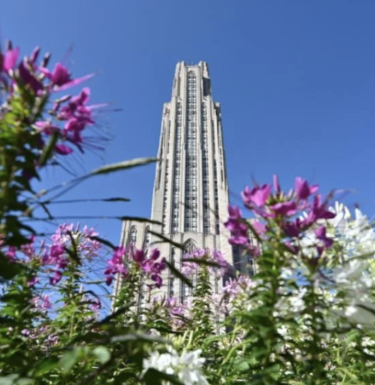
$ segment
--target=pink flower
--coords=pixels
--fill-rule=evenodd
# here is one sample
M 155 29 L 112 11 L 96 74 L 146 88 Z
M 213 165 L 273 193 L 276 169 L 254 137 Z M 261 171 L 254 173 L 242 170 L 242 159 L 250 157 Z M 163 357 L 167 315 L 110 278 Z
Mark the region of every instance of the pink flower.
M 264 235 L 267 230 L 267 229 L 264 223 L 262 223 L 255 219 L 252 219 L 251 222 L 251 224 L 255 232 L 260 236 Z
M 7 256 L 9 260 L 11 262 L 17 262 L 17 256 L 16 254 L 17 250 L 15 246 L 9 246 L 8 250 L 5 254 L 6 258 Z
M 270 206 L 270 209 L 277 215 L 288 216 L 292 216 L 296 214 L 297 212 L 297 207 L 295 202 L 283 202 Z
M 3 54 L 0 53 L 0 64 L 2 64 L 2 69 L 3 71 L 7 72 L 15 67 L 16 64 L 19 56 L 19 49 L 17 46 L 16 48 L 9 50 Z M 2 59 L 2 63 L 1 62 Z
M 60 155 L 67 155 L 73 152 L 73 149 L 63 144 L 56 144 L 55 147 L 55 151 Z
M 231 234 L 231 239 L 230 237 L 229 242 L 233 245 L 248 245 L 248 228 L 246 224 L 242 220 L 241 212 L 239 208 L 235 206 L 228 206 L 229 217 L 228 221 L 223 224 L 229 230 Z
M 60 130 L 59 129 L 59 128 L 53 125 L 52 124 L 50 121 L 37 121 L 36 123 L 35 121 L 35 126 L 42 132 L 47 135 L 51 135 Z
M 229 218 L 235 220 L 242 218 L 242 214 L 240 208 L 236 206 L 230 206 L 229 204 L 228 208 Z
M 255 187 L 252 189 L 248 188 L 250 187 L 245 187 L 245 189 L 242 193 L 242 197 L 246 206 L 252 207 L 254 205 L 258 207 L 263 207 L 266 203 L 270 195 L 271 191 L 271 186 L 269 185 L 264 184 L 263 186 L 259 187 Z
M 93 74 L 87 75 L 83 77 L 76 79 L 72 80 L 71 75 L 66 67 L 60 63 L 57 63 L 51 73 L 47 68 L 41 67 L 39 69 L 47 78 L 51 80 L 52 84 L 56 87 L 53 88 L 57 91 L 64 90 L 79 84 L 84 81 L 87 80 L 93 76 Z
M 98 298 L 94 298 L 92 301 L 92 303 L 90 307 L 92 311 L 96 312 L 100 312 L 99 311 L 101 307 L 101 303 L 99 299 Z
M 315 222 L 319 219 L 330 219 L 335 218 L 336 214 L 328 210 L 327 209 L 327 203 L 322 203 L 321 200 L 321 195 L 315 195 L 314 198 L 313 204 L 308 215 L 306 223 L 311 224 Z
M 114 252 L 113 256 L 112 257 L 107 263 L 108 266 L 104 272 L 106 276 L 106 284 L 109 285 L 111 284 L 114 278 L 114 275 L 119 274 L 123 277 L 126 277 L 128 273 L 127 269 L 125 268 L 124 261 L 125 263 L 124 258 L 126 251 L 127 250 L 123 247 L 117 247 Z
M 295 180 L 295 188 L 296 192 L 297 200 L 306 200 L 309 196 L 314 194 L 318 191 L 319 187 L 318 185 L 312 185 L 311 187 L 309 186 L 307 181 L 299 177 L 298 176 Z

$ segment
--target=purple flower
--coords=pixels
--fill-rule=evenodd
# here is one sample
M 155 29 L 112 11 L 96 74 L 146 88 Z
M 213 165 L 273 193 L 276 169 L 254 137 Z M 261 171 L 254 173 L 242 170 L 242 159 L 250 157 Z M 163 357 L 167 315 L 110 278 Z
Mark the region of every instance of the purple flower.
M 328 210 L 327 209 L 327 203 L 321 203 L 321 196 L 319 195 L 315 195 L 314 198 L 313 204 L 309 213 L 308 214 L 307 221 L 305 221 L 309 224 L 315 223 L 317 220 L 322 219 L 330 219 L 335 218 L 336 214 Z
M 51 73 L 47 68 L 40 67 L 39 69 L 47 78 L 51 80 L 52 84 L 56 87 L 53 88 L 57 91 L 64 90 L 79 84 L 84 81 L 87 80 L 93 76 L 93 74 L 87 75 L 83 77 L 76 79 L 72 80 L 71 75 L 66 67 L 60 63 L 57 63 Z
M 157 249 L 153 249 L 151 253 L 150 258 L 153 260 L 157 260 L 160 256 L 160 251 Z
M 35 76 L 34 71 L 33 65 L 26 59 L 24 59 L 19 65 L 18 69 L 19 71 L 20 76 L 23 82 L 27 85 L 33 90 L 35 94 L 37 94 L 42 91 L 44 87 L 42 82 Z
M 314 194 L 318 191 L 319 187 L 320 186 L 316 185 L 309 186 L 307 181 L 299 177 L 298 176 L 295 180 L 295 188 L 296 192 L 297 200 L 306 200 L 309 196 Z
M 16 48 L 9 50 L 3 54 L 0 53 L 0 59 L 2 59 L 2 64 L 1 61 L 2 66 L 2 70 L 6 72 L 13 69 L 15 66 L 17 62 L 19 55 L 19 49 L 17 46 Z
M 51 135 L 60 130 L 59 129 L 59 128 L 53 125 L 52 124 L 50 121 L 37 121 L 36 123 L 35 121 L 35 126 L 42 132 L 47 135 Z
M 267 230 L 266 225 L 263 223 L 262 223 L 255 219 L 252 219 L 251 221 L 251 225 L 256 233 L 260 236 L 264 235 Z
M 299 248 L 297 246 L 293 245 L 288 241 L 284 243 L 284 244 L 291 253 L 297 255 L 299 251 Z
M 332 247 L 333 241 L 333 239 L 327 237 L 326 234 L 326 230 L 325 226 L 321 226 L 315 230 L 315 234 L 318 239 L 322 241 L 325 247 L 328 248 Z
M 112 257 L 107 263 L 108 265 L 104 273 L 106 276 L 106 284 L 109 285 L 111 284 L 114 278 L 114 275 L 119 274 L 123 277 L 127 276 L 128 272 L 124 265 L 124 256 L 127 250 L 123 247 L 117 247 L 114 252 L 113 256 Z
M 162 277 L 161 279 L 160 275 L 156 274 L 152 274 L 151 276 L 151 280 L 155 281 L 155 285 L 158 289 L 159 288 L 162 286 Z
M 264 184 L 263 186 L 259 187 L 255 187 L 252 189 L 248 188 L 250 187 L 245 187 L 245 189 L 242 193 L 242 197 L 244 201 L 245 205 L 249 206 L 247 207 L 251 207 L 254 205 L 258 207 L 263 207 L 266 203 L 270 195 L 271 191 L 271 186 L 269 185 Z
M 235 206 L 228 206 L 229 217 L 228 221 L 223 224 L 229 230 L 231 234 L 231 238 L 229 239 L 229 243 L 236 245 L 248 245 L 248 228 L 246 224 L 242 221 L 242 217 L 241 212 L 239 208 Z
M 35 306 L 36 309 L 41 310 L 48 310 L 52 308 L 52 303 L 51 305 L 50 299 L 48 295 L 44 295 L 41 297 L 35 297 L 31 299 L 31 303 Z
M 31 63 L 34 64 L 35 64 L 36 61 L 39 55 L 40 51 L 40 47 L 36 46 L 38 47 L 35 47 L 31 54 L 29 58 Z
M 16 254 L 17 250 L 15 246 L 9 246 L 8 250 L 5 254 L 6 258 L 7 257 L 10 262 L 17 262 L 17 256 Z
M 139 264 L 141 264 L 145 259 L 145 254 L 143 250 L 136 250 L 133 255 L 133 260 Z
M 289 216 L 295 215 L 297 212 L 297 207 L 295 202 L 290 201 L 288 202 L 281 202 L 274 205 L 270 206 L 270 208 L 276 215 Z
M 55 147 L 55 151 L 60 155 L 67 155 L 73 152 L 73 149 L 63 144 L 56 144 Z
M 190 255 L 186 254 L 183 258 L 182 268 L 181 271 L 184 275 L 188 277 L 193 275 L 201 269 L 200 265 L 194 262 L 185 261 L 188 259 L 201 259 L 205 260 L 209 262 L 213 262 L 218 266 L 212 266 L 208 268 L 210 272 L 216 275 L 216 278 L 222 277 L 227 271 L 229 267 L 228 262 L 224 258 L 221 252 L 216 250 L 202 249 L 197 249 Z
M 42 301 L 41 308 L 45 310 L 48 310 L 52 308 L 52 303 L 51 305 L 50 299 L 48 295 L 43 295 L 42 297 Z
M 54 277 L 50 277 L 50 282 L 52 285 L 56 285 L 62 278 L 62 272 L 58 270 L 56 270 L 53 276 Z
M 242 218 L 242 214 L 240 208 L 236 206 L 231 206 L 229 205 L 228 207 L 229 219 L 236 220 Z
M 299 218 L 297 218 L 292 222 L 287 222 L 282 224 L 281 226 L 285 233 L 288 237 L 298 237 L 301 232 L 303 228 L 303 224 Z
M 99 299 L 98 298 L 94 298 L 92 301 L 92 303 L 90 307 L 92 311 L 96 312 L 100 312 L 99 311 L 101 307 L 101 303 Z

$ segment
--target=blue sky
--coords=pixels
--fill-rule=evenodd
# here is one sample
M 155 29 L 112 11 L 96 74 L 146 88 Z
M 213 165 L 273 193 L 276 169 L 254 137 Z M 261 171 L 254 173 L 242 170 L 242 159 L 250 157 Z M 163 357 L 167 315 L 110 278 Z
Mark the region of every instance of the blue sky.
M 162 103 L 170 99 L 172 79 L 176 62 L 182 60 L 192 64 L 202 60 L 209 62 L 215 100 L 222 103 L 225 146 L 232 202 L 238 202 L 238 194 L 254 175 L 259 182 L 270 182 L 274 172 L 279 175 L 283 186 L 289 188 L 298 175 L 320 184 L 325 192 L 333 188 L 355 189 L 345 200 L 351 207 L 357 202 L 371 218 L 375 212 L 375 151 L 375 77 L 374 24 L 375 2 L 371 0 L 317 0 L 313 1 L 243 0 L 200 0 L 180 1 L 172 0 L 46 1 L 0 0 L 0 18 L 1 40 L 11 39 L 26 55 L 36 44 L 53 53 L 52 62 L 60 61 L 73 46 L 68 63 L 76 77 L 92 72 L 98 73 L 90 83 L 94 102 L 107 102 L 123 111 L 101 114 L 98 120 L 113 138 L 100 155 L 66 157 L 66 165 L 78 175 L 102 164 L 138 157 L 156 155 L 160 128 Z M 124 196 L 132 199 L 131 203 L 107 204 L 55 205 L 53 209 L 55 215 L 133 215 L 146 216 L 150 215 L 154 167 L 147 167 L 91 180 L 64 197 L 68 198 Z M 98 225 L 101 234 L 118 243 L 120 232 L 120 222 L 98 220 L 88 221 L 92 225 Z M 64 171 L 51 170 L 45 175 L 48 186 L 70 178 Z

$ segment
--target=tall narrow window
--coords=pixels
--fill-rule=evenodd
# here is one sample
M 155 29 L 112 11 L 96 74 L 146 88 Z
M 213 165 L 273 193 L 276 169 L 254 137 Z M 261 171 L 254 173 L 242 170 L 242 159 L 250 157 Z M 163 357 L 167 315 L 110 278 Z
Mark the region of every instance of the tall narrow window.
M 150 232 L 150 228 L 148 225 L 145 230 L 144 241 L 143 247 L 144 249 L 148 249 L 150 242 L 151 235 Z
M 132 226 L 130 232 L 130 241 L 135 244 L 137 239 L 137 230 L 135 226 Z
M 179 198 L 181 170 L 181 156 L 180 158 L 181 150 L 181 140 L 182 118 L 182 105 L 179 101 L 176 106 L 177 118 L 175 122 L 175 148 L 173 170 L 173 184 L 172 188 L 173 192 L 172 211 L 174 214 L 172 219 L 172 223 L 171 232 L 176 234 L 179 230 Z
M 196 187 L 197 183 L 197 172 L 196 168 L 197 154 L 197 137 L 196 133 L 197 121 L 196 109 L 197 105 L 196 92 L 196 76 L 193 71 L 189 71 L 188 75 L 187 94 L 187 114 L 185 143 L 186 153 L 186 166 L 185 201 L 185 218 L 184 222 L 185 226 L 185 231 L 193 232 L 197 232 L 197 221 L 193 219 L 193 213 L 196 213 L 196 208 L 187 202 L 192 198 L 197 196 L 197 191 Z

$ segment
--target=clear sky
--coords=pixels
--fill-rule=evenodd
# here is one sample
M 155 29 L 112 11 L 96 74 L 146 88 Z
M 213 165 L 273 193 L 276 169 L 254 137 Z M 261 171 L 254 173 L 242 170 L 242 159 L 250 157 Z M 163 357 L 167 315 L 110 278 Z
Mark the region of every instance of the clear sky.
M 104 101 L 123 111 L 103 113 L 98 120 L 113 137 L 100 156 L 74 156 L 66 159 L 67 166 L 78 174 L 102 164 L 143 156 L 156 156 L 160 128 L 162 104 L 170 99 L 172 80 L 176 62 L 182 60 L 192 64 L 202 60 L 209 62 L 215 100 L 222 103 L 224 135 L 230 188 L 233 202 L 238 202 L 238 194 L 245 185 L 251 183 L 251 173 L 260 182 L 270 181 L 273 173 L 279 174 L 283 186 L 290 188 L 295 176 L 301 176 L 320 184 L 325 192 L 333 188 L 355 189 L 345 200 L 351 207 L 357 202 L 371 218 L 375 212 L 375 49 L 375 2 L 371 0 L 317 0 L 311 1 L 289 0 L 189 0 L 62 0 L 0 0 L 0 18 L 1 40 L 9 38 L 27 54 L 36 44 L 53 53 L 52 62 L 62 60 L 72 45 L 73 49 L 68 62 L 70 68 L 77 77 L 94 71 L 98 74 L 88 85 L 92 88 L 93 102 Z M 55 205 L 53 212 L 57 215 L 133 215 L 146 216 L 150 215 L 154 170 L 154 165 L 93 180 L 72 192 L 65 198 L 125 196 L 132 199 L 131 203 L 108 204 Z M 115 242 L 119 240 L 120 222 L 95 220 L 89 224 L 99 224 L 100 233 Z M 48 185 L 70 178 L 66 173 L 51 169 L 46 176 Z

